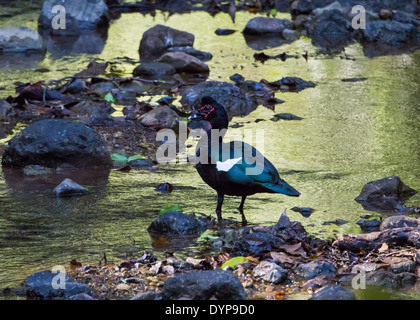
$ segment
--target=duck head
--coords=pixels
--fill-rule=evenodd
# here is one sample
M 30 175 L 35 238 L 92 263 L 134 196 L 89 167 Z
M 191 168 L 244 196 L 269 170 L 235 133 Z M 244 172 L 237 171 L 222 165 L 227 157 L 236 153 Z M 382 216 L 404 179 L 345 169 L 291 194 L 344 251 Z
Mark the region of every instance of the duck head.
M 206 131 L 213 129 L 227 129 L 229 121 L 227 113 L 224 107 L 216 101 L 216 100 L 209 96 L 202 97 L 201 105 L 192 116 L 189 117 L 190 123 L 189 121 L 188 127 L 191 129 L 196 129 L 200 128 Z

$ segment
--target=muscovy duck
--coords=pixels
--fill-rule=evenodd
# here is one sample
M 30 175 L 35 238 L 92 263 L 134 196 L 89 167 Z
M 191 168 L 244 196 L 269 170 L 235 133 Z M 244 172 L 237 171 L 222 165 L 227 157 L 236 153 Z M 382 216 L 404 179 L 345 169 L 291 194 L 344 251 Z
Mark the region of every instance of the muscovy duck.
M 280 178 L 279 173 L 270 161 L 263 156 L 259 151 L 247 143 L 239 141 L 223 142 L 223 136 L 229 126 L 228 114 L 223 106 L 209 96 L 204 96 L 201 102 L 201 107 L 190 117 L 188 127 L 192 129 L 203 129 L 206 134 L 201 137 L 196 150 L 196 168 L 203 181 L 215 190 L 218 196 L 216 212 L 219 221 L 222 221 L 222 206 L 225 195 L 241 196 L 242 198 L 239 208 L 242 218 L 242 223 L 246 225 L 247 221 L 243 212 L 244 203 L 247 196 L 257 193 L 281 193 L 290 196 L 298 197 L 300 193 Z

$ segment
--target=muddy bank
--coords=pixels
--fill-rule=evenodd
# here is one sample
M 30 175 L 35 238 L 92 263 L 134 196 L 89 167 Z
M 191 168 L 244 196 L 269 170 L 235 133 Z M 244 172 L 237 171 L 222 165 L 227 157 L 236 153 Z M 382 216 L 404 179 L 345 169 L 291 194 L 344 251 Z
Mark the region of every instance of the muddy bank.
M 22 288 L 8 291 L 25 295 L 29 299 L 68 299 L 81 300 L 100 299 L 164 300 L 189 299 L 257 299 L 276 300 L 289 299 L 297 295 L 304 299 L 337 300 L 353 300 L 364 294 L 363 290 L 372 290 L 383 296 L 398 298 L 395 290 L 409 294 L 415 293 L 419 285 L 418 270 L 420 265 L 419 254 L 420 245 L 419 236 L 420 232 L 418 219 L 396 216 L 385 219 L 381 225 L 381 231 L 357 235 L 344 235 L 333 241 L 325 241 L 309 236 L 299 222 L 290 221 L 284 212 L 278 222 L 274 226 L 236 229 L 225 228 L 219 229 L 218 236 L 209 240 L 219 253 L 201 257 L 190 257 L 179 259 L 171 253 L 167 254 L 166 259 L 160 260 L 154 256 L 152 252 L 147 252 L 135 259 L 125 260 L 118 263 L 108 263 L 105 256 L 98 265 L 86 265 L 73 259 L 68 267 L 71 289 L 58 292 L 46 292 L 45 286 L 38 287 L 29 280 L 36 276 L 51 276 L 46 272 L 30 276 L 24 283 Z M 179 286 L 178 281 L 194 283 L 195 290 L 184 291 Z

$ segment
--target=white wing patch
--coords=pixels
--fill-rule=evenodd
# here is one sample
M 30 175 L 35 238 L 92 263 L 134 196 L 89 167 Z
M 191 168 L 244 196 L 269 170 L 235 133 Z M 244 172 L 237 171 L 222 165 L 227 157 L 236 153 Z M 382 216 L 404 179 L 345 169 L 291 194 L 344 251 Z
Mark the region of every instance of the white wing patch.
M 218 171 L 223 171 L 227 172 L 237 163 L 241 160 L 242 160 L 242 157 L 238 157 L 240 158 L 229 159 L 223 162 L 219 161 L 216 162 L 216 167 Z

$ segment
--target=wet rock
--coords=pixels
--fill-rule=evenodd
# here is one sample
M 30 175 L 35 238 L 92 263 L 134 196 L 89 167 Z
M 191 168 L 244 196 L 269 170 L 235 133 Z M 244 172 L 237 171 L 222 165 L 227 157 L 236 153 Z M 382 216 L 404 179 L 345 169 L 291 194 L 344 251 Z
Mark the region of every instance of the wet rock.
M 89 1 L 83 0 L 76 0 L 65 4 L 66 24 L 66 29 L 59 29 L 65 32 L 67 28 L 90 29 L 95 29 L 95 28 L 107 25 L 109 21 L 108 8 L 104 0 L 93 0 Z M 53 29 L 52 24 L 52 19 L 59 13 L 54 13 L 52 9 L 54 6 L 59 5 L 63 6 L 63 2 L 60 0 L 45 0 L 41 12 L 38 22 L 38 27 L 42 29 Z
M 366 23 L 366 28 L 362 31 L 360 39 L 362 43 L 375 43 L 379 45 L 392 46 L 399 46 L 409 44 L 419 44 L 419 38 L 420 32 L 418 28 L 414 25 L 410 23 L 403 23 L 396 21 L 386 21 L 380 20 L 378 21 L 371 21 Z
M 394 216 L 388 217 L 381 222 L 380 229 L 382 231 L 389 229 L 407 227 L 415 227 L 413 228 L 419 227 L 420 223 L 418 219 L 411 218 L 403 215 L 397 215 L 399 216 Z
M 12 106 L 10 105 L 7 101 L 0 99 L 0 121 L 6 121 L 10 120 L 10 116 L 13 110 Z
M 66 274 L 54 273 L 48 270 L 34 273 L 25 279 L 22 285 L 26 291 L 29 298 L 43 298 L 45 299 L 62 297 L 60 298 L 67 298 L 74 295 L 82 293 L 88 293 L 91 289 L 85 285 L 79 283 Z M 58 287 L 64 286 L 66 288 L 53 288 L 52 284 L 57 284 Z M 64 279 L 66 283 L 60 283 L 59 279 Z M 63 276 L 63 278 L 59 277 Z
M 160 105 L 143 115 L 138 118 L 144 126 L 157 128 L 158 129 L 168 128 L 173 129 L 177 129 L 179 123 L 181 119 L 176 112 L 167 106 Z
M 308 280 L 320 276 L 329 279 L 333 278 L 337 274 L 337 269 L 330 262 L 324 261 L 311 261 L 313 262 L 299 264 L 295 270 L 295 272 L 298 276 Z
M 61 182 L 54 190 L 54 192 L 57 196 L 58 197 L 64 197 L 79 196 L 84 195 L 88 193 L 88 190 L 68 178 L 67 178 Z
M 324 11 L 320 14 L 309 19 L 305 24 L 308 34 L 312 39 L 314 44 L 323 47 L 332 48 L 346 46 L 353 38 L 354 29 L 351 24 L 341 11 L 335 9 L 333 10 L 328 10 Z
M 243 31 L 244 34 L 260 35 L 281 34 L 285 28 L 291 29 L 292 23 L 290 20 L 264 17 L 255 17 L 248 21 L 244 30 Z
M 184 93 L 180 101 L 181 105 L 186 105 L 192 107 L 200 105 L 202 97 L 207 96 L 211 96 L 226 108 L 230 121 L 235 116 L 243 116 L 248 114 L 256 108 L 256 105 L 250 105 L 248 101 L 248 97 L 241 91 L 239 87 L 231 83 L 215 81 L 206 81 L 193 86 L 187 89 Z
M 151 59 L 160 57 L 168 48 L 173 47 L 183 47 L 188 46 L 192 47 L 194 43 L 194 35 L 188 32 L 182 31 L 158 24 L 155 26 L 149 29 L 144 33 L 140 42 L 139 53 L 141 59 Z
M 184 46 L 180 47 L 174 46 L 176 47 L 171 47 L 166 50 L 166 52 L 183 52 L 190 55 L 195 57 L 202 61 L 208 61 L 212 59 L 212 55 L 211 53 L 198 50 L 190 46 Z
M 205 224 L 191 215 L 185 214 L 175 211 L 169 211 L 171 212 L 166 212 L 153 221 L 148 228 L 148 232 L 153 233 L 169 235 L 189 235 L 198 234 L 205 230 Z
M 418 192 L 404 184 L 398 176 L 393 176 L 385 178 L 381 179 L 370 182 L 364 185 L 360 194 L 355 200 L 359 202 L 364 201 L 379 200 L 385 198 L 391 198 L 403 201 L 408 199 L 412 196 Z
M 284 269 L 275 263 L 267 261 L 262 261 L 254 268 L 253 272 L 253 276 L 256 277 L 260 277 L 265 281 L 274 284 L 278 284 L 286 280 L 288 272 Z
M 133 75 L 139 77 L 144 76 L 149 77 L 155 79 L 164 79 L 169 77 L 175 74 L 176 72 L 175 68 L 171 65 L 166 63 L 154 62 L 147 62 L 145 63 L 143 62 L 133 70 Z
M 381 9 L 379 12 L 379 17 L 384 20 L 387 20 L 392 18 L 393 14 L 392 10 L 386 9 Z
M 366 284 L 369 285 L 377 286 L 389 289 L 397 289 L 399 285 L 399 276 L 389 271 L 381 270 L 377 270 L 379 271 L 370 272 L 366 274 Z
M 284 77 L 281 79 L 276 81 L 270 82 L 264 79 L 263 79 L 259 82 L 261 82 L 267 85 L 275 90 L 279 89 L 284 92 L 286 91 L 297 92 L 301 91 L 307 88 L 315 87 L 315 83 L 308 81 L 302 79 L 298 77 Z
M 340 11 L 341 12 L 343 8 L 342 8 L 341 4 L 337 1 L 334 2 L 324 7 L 319 7 L 313 10 L 310 15 L 311 17 L 318 16 L 322 14 L 327 11 L 336 10 Z
M 188 273 L 168 279 L 163 286 L 162 295 L 162 300 L 176 300 L 180 299 L 203 300 L 215 299 L 220 300 L 246 300 L 246 295 L 243 287 L 238 277 L 229 271 L 216 270 L 212 271 L 200 271 Z
M 216 29 L 215 33 L 217 34 L 215 35 L 223 36 L 232 34 L 236 32 L 236 30 L 230 29 L 223 29 L 219 28 L 217 29 Z
M 0 29 L 0 47 L 3 53 L 7 53 L 9 51 L 15 53 L 44 52 L 45 50 L 43 39 L 35 30 L 25 27 L 8 27 Z
M 112 163 L 106 142 L 96 132 L 82 123 L 58 119 L 48 119 L 36 122 L 25 128 L 11 139 L 5 149 L 3 154 L 2 161 L 3 166 L 10 167 L 17 167 L 22 168 L 28 165 L 36 164 L 47 167 L 56 168 L 65 163 L 69 164 L 77 168 L 110 167 Z
M 309 300 L 356 300 L 356 297 L 352 290 L 343 287 L 339 285 L 335 284 L 336 285 L 331 285 L 324 287 L 315 293 Z
M 71 94 L 78 94 L 88 89 L 85 83 L 82 79 L 76 79 L 70 83 L 65 92 Z
M 359 225 L 363 232 L 371 232 L 378 231 L 381 223 L 381 222 L 382 221 L 374 219 L 376 220 L 360 220 L 356 223 Z
M 173 66 L 177 72 L 194 73 L 208 73 L 209 69 L 207 65 L 199 59 L 193 56 L 183 52 L 170 52 L 162 55 L 157 61 L 161 63 L 165 63 Z

